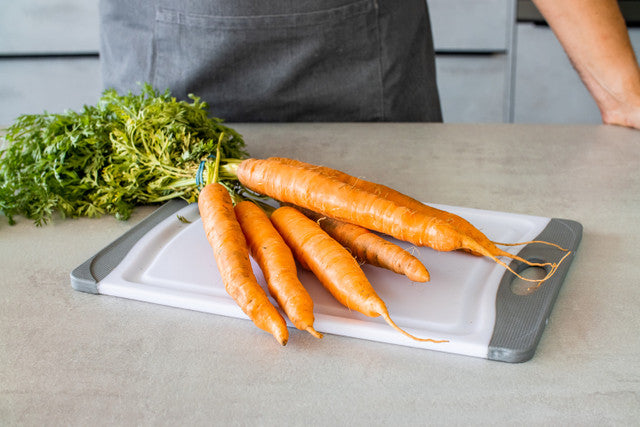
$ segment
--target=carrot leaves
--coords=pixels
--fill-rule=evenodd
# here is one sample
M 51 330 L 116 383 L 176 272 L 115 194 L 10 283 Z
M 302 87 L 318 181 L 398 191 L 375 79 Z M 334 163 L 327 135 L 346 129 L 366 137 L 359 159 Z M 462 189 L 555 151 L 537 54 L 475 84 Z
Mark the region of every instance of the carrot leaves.
M 208 116 L 208 105 L 196 96 L 190 95 L 190 101 L 180 101 L 170 96 L 169 92 L 160 93 L 145 84 L 139 94 L 120 95 L 112 90 L 105 91 L 95 106 L 84 106 L 80 112 L 68 111 L 58 114 L 49 113 L 22 115 L 7 129 L 4 144 L 0 146 L 0 210 L 12 224 L 16 215 L 21 215 L 33 220 L 39 225 L 46 223 L 55 212 L 65 217 L 112 215 L 120 219 L 127 219 L 136 205 L 160 203 L 172 198 L 181 198 L 193 203 L 197 198 L 199 190 L 195 184 L 195 174 L 200 162 L 216 152 L 220 135 L 224 133 L 225 137 L 220 149 L 222 158 L 242 159 L 247 156 L 243 139 L 236 131 L 222 124 L 222 120 Z

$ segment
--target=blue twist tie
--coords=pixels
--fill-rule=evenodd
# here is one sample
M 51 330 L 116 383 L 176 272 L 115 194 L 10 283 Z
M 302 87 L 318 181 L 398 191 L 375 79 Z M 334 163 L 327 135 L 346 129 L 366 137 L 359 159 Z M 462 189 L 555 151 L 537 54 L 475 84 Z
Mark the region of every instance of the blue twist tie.
M 202 160 L 199 165 L 198 169 L 196 173 L 195 181 L 198 188 L 202 187 L 203 183 L 203 174 L 204 168 L 206 161 Z

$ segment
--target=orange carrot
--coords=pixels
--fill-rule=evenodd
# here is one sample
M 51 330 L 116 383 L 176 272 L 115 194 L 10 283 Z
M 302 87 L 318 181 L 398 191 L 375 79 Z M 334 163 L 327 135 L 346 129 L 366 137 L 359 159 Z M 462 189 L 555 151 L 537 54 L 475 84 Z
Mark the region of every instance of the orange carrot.
M 338 301 L 349 309 L 357 311 L 367 316 L 374 317 L 382 316 L 388 324 L 404 335 L 418 341 L 443 342 L 427 338 L 418 338 L 403 330 L 394 323 L 383 300 L 378 296 L 363 272 L 358 263 L 345 248 L 323 231 L 319 225 L 291 206 L 284 206 L 275 210 L 271 216 L 271 220 L 297 258 L 302 259 L 323 285 Z
M 343 221 L 356 224 L 368 229 L 383 233 L 419 246 L 427 246 L 440 251 L 448 251 L 464 249 L 486 256 L 518 275 L 518 274 L 497 256 L 505 256 L 528 264 L 541 266 L 550 265 L 552 269 L 544 280 L 554 273 L 558 265 L 554 263 L 533 263 L 498 248 L 485 236 L 467 221 L 460 217 L 441 210 L 408 207 L 369 191 L 364 190 L 353 184 L 334 177 L 315 168 L 303 167 L 272 159 L 263 160 L 247 159 L 237 166 L 237 175 L 242 184 L 252 190 L 278 200 L 300 206 Z M 541 282 L 537 280 L 523 278 L 525 280 Z
M 288 338 L 288 330 L 285 320 L 276 308 L 272 305 L 263 289 L 258 283 L 253 273 L 249 257 L 249 251 L 242 231 L 235 215 L 232 200 L 226 188 L 222 185 L 214 182 L 207 185 L 201 190 L 198 201 L 198 206 L 207 238 L 213 249 L 214 255 L 226 290 L 248 317 L 260 328 L 272 334 L 282 345 L 286 345 Z
M 452 218 L 452 222 L 458 222 L 454 225 L 463 225 L 469 232 L 473 233 L 473 237 L 481 241 L 487 239 L 486 236 L 474 227 L 469 228 L 466 220 L 460 217 L 455 215 L 424 204 L 423 203 L 385 185 L 372 182 L 356 177 L 335 169 L 324 166 L 312 164 L 294 159 L 279 157 L 270 157 L 269 160 L 275 160 L 287 164 L 317 171 L 359 189 L 370 192 L 378 196 L 392 201 L 400 205 L 404 206 L 417 210 L 424 210 L 425 214 L 430 215 L 450 215 Z M 466 248 L 457 248 L 460 250 L 466 251 L 475 255 L 483 255 Z M 496 256 L 502 256 L 502 254 L 496 254 Z
M 298 279 L 295 261 L 291 251 L 273 225 L 264 211 L 253 202 L 244 200 L 235 205 L 235 213 L 246 238 L 251 253 L 261 268 L 265 276 L 270 294 L 275 298 L 279 305 L 298 329 L 308 332 L 317 338 L 323 337 L 313 327 L 314 319 L 312 299 Z
M 426 215 L 439 216 L 446 216 L 449 223 L 453 226 L 459 228 L 470 235 L 474 239 L 480 243 L 496 256 L 505 256 L 513 258 L 512 254 L 506 252 L 494 246 L 496 245 L 507 246 L 518 246 L 530 243 L 540 243 L 550 245 L 566 252 L 566 250 L 553 243 L 544 241 L 532 241 L 513 243 L 501 243 L 492 241 L 478 229 L 472 225 L 466 220 L 454 214 L 427 205 L 403 193 L 382 184 L 371 182 L 325 166 L 315 165 L 305 162 L 293 159 L 280 157 L 271 157 L 270 160 L 275 160 L 287 164 L 317 171 L 360 189 L 366 191 L 370 192 L 394 202 L 400 205 L 416 210 L 422 210 Z M 479 255 L 484 255 L 484 253 L 477 253 L 469 248 L 461 247 L 460 250 L 464 250 Z
M 299 208 L 306 216 L 317 222 L 324 231 L 348 249 L 359 262 L 374 265 L 406 276 L 411 280 L 417 282 L 427 282 L 430 278 L 429 272 L 420 260 L 401 247 L 360 226 L 348 223 L 324 216 L 310 210 Z

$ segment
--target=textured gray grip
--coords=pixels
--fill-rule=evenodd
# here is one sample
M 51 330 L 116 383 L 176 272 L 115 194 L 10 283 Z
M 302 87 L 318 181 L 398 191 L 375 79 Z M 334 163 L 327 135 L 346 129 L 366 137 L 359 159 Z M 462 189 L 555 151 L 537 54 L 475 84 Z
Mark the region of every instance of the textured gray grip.
M 71 284 L 74 289 L 79 291 L 96 294 L 99 293 L 97 284 L 113 270 L 122 260 L 130 250 L 138 241 L 142 237 L 149 231 L 166 218 L 175 213 L 187 205 L 187 202 L 179 199 L 174 199 L 164 204 L 126 233 L 114 241 L 99 252 L 72 271 L 71 276 Z
M 540 240 L 553 242 L 572 252 L 559 267 L 553 276 L 532 293 L 527 295 L 519 295 L 513 292 L 511 285 L 516 276 L 507 270 L 500 283 L 496 297 L 496 320 L 493 335 L 488 347 L 488 359 L 510 362 L 523 362 L 532 358 L 555 301 L 582 237 L 582 225 L 576 221 L 553 218 L 535 240 Z M 540 244 L 528 244 L 517 255 L 532 262 L 557 262 L 565 253 L 551 246 Z M 517 272 L 523 271 L 528 266 L 518 261 L 514 261 L 509 264 Z

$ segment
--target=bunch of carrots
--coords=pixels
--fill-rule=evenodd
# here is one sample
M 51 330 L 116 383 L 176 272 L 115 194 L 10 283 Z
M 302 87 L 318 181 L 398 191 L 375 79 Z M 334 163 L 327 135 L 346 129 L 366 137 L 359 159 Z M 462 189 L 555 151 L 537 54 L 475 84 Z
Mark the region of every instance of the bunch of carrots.
M 426 205 L 386 186 L 365 181 L 336 170 L 285 158 L 231 160 L 222 162 L 218 153 L 197 201 L 206 235 L 212 248 L 226 290 L 250 319 L 260 328 L 272 334 L 282 345 L 286 345 L 289 336 L 286 322 L 255 278 L 250 262 L 251 255 L 263 271 L 271 295 L 296 328 L 321 339 L 322 334 L 314 329 L 313 301 L 298 278 L 296 263 L 313 272 L 325 288 L 345 307 L 371 317 L 382 316 L 388 324 L 402 334 L 414 340 L 438 343 L 447 341 L 416 337 L 405 331 L 394 323 L 384 302 L 377 294 L 360 267 L 360 263 L 368 263 L 406 275 L 411 281 L 424 282 L 429 280 L 429 272 L 419 260 L 402 248 L 371 232 L 376 231 L 419 246 L 427 246 L 439 251 L 463 250 L 479 256 L 486 256 L 518 275 L 499 257 L 507 257 L 533 266 L 548 267 L 547 276 L 541 280 L 522 279 L 541 283 L 553 274 L 569 252 L 557 263 L 534 263 L 500 249 L 497 245 L 515 245 L 494 242 L 461 217 Z M 243 188 L 255 194 L 267 196 L 280 203 L 280 207 L 274 208 L 253 198 L 239 197 L 237 191 L 218 178 L 222 173 L 235 178 Z

